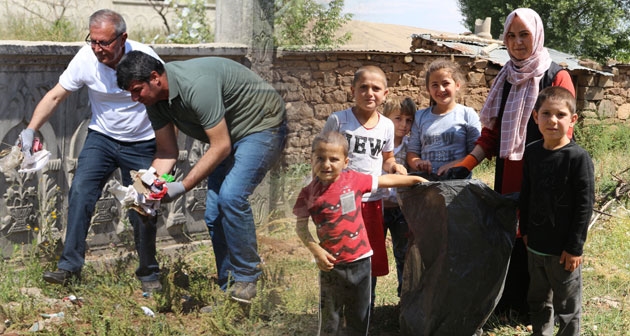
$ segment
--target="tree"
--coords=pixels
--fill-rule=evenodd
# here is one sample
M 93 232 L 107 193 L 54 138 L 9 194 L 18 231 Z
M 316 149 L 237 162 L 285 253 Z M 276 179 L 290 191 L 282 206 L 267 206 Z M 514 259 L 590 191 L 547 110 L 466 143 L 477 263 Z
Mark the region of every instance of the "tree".
M 541 17 L 545 26 L 545 46 L 582 57 L 590 58 L 603 62 L 611 58 L 623 61 L 630 61 L 630 26 L 627 19 L 630 13 L 630 0 L 557 0 L 553 1 L 547 0 L 501 1 L 495 0 L 458 0 L 460 10 L 465 19 L 463 23 L 472 31 L 474 27 L 475 20 L 479 18 L 492 17 L 491 33 L 497 39 L 502 32 L 504 20 L 511 11 L 520 7 L 529 7 L 536 11 Z
M 274 39 L 277 46 L 297 49 L 306 46 L 310 46 L 314 49 L 328 49 L 344 43 L 350 39 L 351 35 L 347 33 L 340 37 L 336 37 L 336 31 L 352 18 L 352 14 L 342 14 L 344 0 L 274 0 Z M 214 36 L 205 21 L 205 0 L 146 0 L 161 18 L 168 33 L 165 42 L 188 43 L 211 42 Z M 172 23 L 166 18 L 170 12 L 174 12 L 177 16 Z M 325 6 L 323 2 L 329 3 Z
M 315 49 L 327 49 L 335 47 L 346 42 L 350 39 L 351 35 L 347 33 L 340 37 L 335 37 L 337 30 L 352 18 L 352 14 L 342 14 L 344 0 L 332 0 L 328 2 L 328 7 L 313 0 L 275 0 L 275 15 L 274 24 L 276 45 L 291 48 L 299 48 L 303 46 L 311 45 Z
M 165 27 L 167 34 L 171 35 L 171 30 L 169 22 L 167 16 L 171 7 L 171 1 L 169 0 L 166 1 L 162 0 L 147 0 L 153 9 L 160 17 Z

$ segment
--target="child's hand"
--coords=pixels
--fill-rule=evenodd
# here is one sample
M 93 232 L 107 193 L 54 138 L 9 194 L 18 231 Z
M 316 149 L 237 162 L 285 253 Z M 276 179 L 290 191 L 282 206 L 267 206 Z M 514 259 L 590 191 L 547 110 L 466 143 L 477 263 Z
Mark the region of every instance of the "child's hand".
M 582 263 L 582 257 L 580 256 L 575 256 L 566 252 L 567 251 L 563 251 L 560 257 L 560 264 L 564 263 L 566 272 L 567 271 L 572 272 Z
M 416 170 L 422 172 L 422 171 L 430 173 L 432 172 L 432 167 L 430 161 L 426 160 L 418 160 L 416 163 Z
M 333 257 L 333 256 L 323 249 L 320 248 L 319 250 L 313 253 L 314 256 L 318 267 L 320 270 L 328 272 L 334 268 L 334 262 L 337 259 Z
M 392 173 L 397 174 L 403 175 L 407 175 L 407 170 L 404 165 L 398 164 L 394 164 L 392 168 Z
M 422 177 L 418 176 L 413 176 L 415 177 L 417 182 L 415 183 L 423 183 L 430 182 L 430 181 Z
M 457 160 L 445 164 L 440 167 L 437 172 L 437 175 L 440 176 L 442 175 L 450 169 L 457 163 L 461 160 Z

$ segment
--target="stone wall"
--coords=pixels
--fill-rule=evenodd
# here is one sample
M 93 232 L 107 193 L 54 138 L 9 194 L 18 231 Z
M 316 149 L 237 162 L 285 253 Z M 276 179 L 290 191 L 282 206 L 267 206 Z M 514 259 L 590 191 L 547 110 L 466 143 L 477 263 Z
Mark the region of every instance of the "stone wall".
M 270 73 L 260 74 L 271 79 L 286 101 L 290 132 L 282 163 L 285 167 L 292 164 L 309 163 L 311 139 L 319 132 L 330 113 L 352 106 L 350 87 L 354 72 L 360 66 L 370 64 L 379 66 L 386 72 L 391 96 L 410 96 L 421 107 L 428 106 L 428 95 L 424 87 L 425 65 L 440 56 L 423 54 L 400 54 L 376 52 L 288 52 L 276 51 Z M 44 170 L 31 174 L 4 174 L 0 181 L 0 254 L 9 257 L 15 244 L 48 244 L 51 238 L 63 236 L 67 204 L 67 195 L 85 135 L 90 115 L 86 92 L 82 90 L 71 95 L 39 131 L 47 150 L 52 152 L 51 160 Z M 14 144 L 20 131 L 26 126 L 36 105 L 46 92 L 56 84 L 59 76 L 83 43 L 0 42 L 0 137 L 3 150 Z M 607 123 L 627 123 L 630 112 L 630 67 L 620 66 L 611 70 L 615 77 L 581 71 L 571 73 L 576 84 L 581 118 L 584 124 Z M 165 206 L 158 222 L 158 237 L 163 242 L 208 238 L 203 218 L 206 188 L 203 182 L 179 201 Z M 108 191 L 114 180 L 121 180 L 118 172 L 105 187 L 93 218 L 88 243 L 92 254 L 113 246 L 129 246 L 133 241 L 124 211 Z M 258 223 L 265 221 L 271 213 L 289 216 L 297 183 L 290 183 L 271 173 L 251 198 Z M 459 63 L 469 81 L 459 101 L 480 111 L 491 82 L 501 68 L 484 60 L 455 55 L 453 60 Z M 208 56 L 228 57 L 247 65 L 252 63 L 246 56 L 251 52 L 246 45 L 232 44 L 183 45 L 155 45 L 156 52 L 166 61 Z M 184 176 L 208 146 L 182 135 L 179 139 L 180 152 L 177 177 Z
M 321 130 L 329 113 L 353 106 L 350 85 L 355 70 L 362 65 L 375 65 L 381 67 L 386 73 L 391 96 L 408 97 L 413 98 L 420 109 L 429 105 L 429 96 L 425 88 L 425 67 L 432 61 L 441 57 L 450 57 L 459 64 L 467 79 L 466 85 L 461 91 L 459 102 L 480 111 L 490 86 L 501 67 L 486 60 L 458 55 L 400 54 L 372 52 L 322 52 L 316 53 L 280 52 L 274 62 L 274 81 L 276 86 L 283 94 L 288 106 L 290 134 L 285 159 L 285 164 L 308 163 L 311 140 Z M 570 72 L 576 87 L 579 114 L 581 122 L 585 124 L 612 123 L 628 122 L 630 111 L 630 67 L 621 67 L 611 70 L 616 74 L 614 77 L 584 70 L 576 70 Z
M 40 129 L 38 135 L 51 155 L 48 165 L 40 172 L 22 174 L 12 171 L 0 175 L 0 249 L 0 255 L 5 257 L 11 256 L 14 245 L 34 243 L 46 247 L 54 238 L 64 237 L 68 203 L 67 196 L 76 167 L 78 155 L 82 148 L 91 114 L 86 90 L 82 89 L 70 95 L 58 108 L 53 115 Z M 56 43 L 0 41 L 0 138 L 2 142 L 1 150 L 7 149 L 14 144 L 21 130 L 26 127 L 38 102 L 58 82 L 58 78 L 72 58 L 85 43 Z M 163 212 L 158 221 L 158 235 L 160 241 L 187 241 L 198 236 L 207 239 L 207 229 L 203 221 L 206 190 L 205 183 L 201 183 L 182 198 L 161 208 Z M 113 246 L 133 246 L 132 230 L 127 219 L 126 212 L 109 192 L 115 181 L 122 181 L 118 170 L 104 187 L 102 196 L 97 203 L 88 239 L 88 244 L 92 253 L 109 249 Z M 206 56 L 218 56 L 230 58 L 240 62 L 246 62 L 247 46 L 235 44 L 215 44 L 200 46 L 191 45 L 181 46 L 162 45 L 155 48 L 165 61 L 169 61 Z M 207 145 L 181 135 L 178 140 L 180 150 L 175 177 L 183 177 L 205 151 Z M 256 209 L 257 221 L 261 222 L 269 211 L 269 197 L 252 197 L 252 202 Z M 269 194 L 268 181 L 259 188 L 261 194 Z
M 630 124 L 630 65 L 616 65 L 611 71 L 614 77 L 598 78 L 586 77 L 583 84 L 597 90 L 591 94 L 600 100 L 585 100 L 585 106 L 582 107 L 585 120 L 588 124 L 614 124 L 619 123 Z

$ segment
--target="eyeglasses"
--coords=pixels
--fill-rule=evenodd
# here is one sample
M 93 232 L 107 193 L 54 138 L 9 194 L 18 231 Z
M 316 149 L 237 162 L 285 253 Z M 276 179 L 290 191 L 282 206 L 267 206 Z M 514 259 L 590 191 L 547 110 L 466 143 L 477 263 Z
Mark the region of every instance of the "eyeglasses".
M 119 38 L 123 33 L 119 33 L 118 35 L 109 41 L 100 41 L 94 40 L 90 38 L 90 34 L 87 35 L 85 41 L 88 45 L 93 46 L 97 45 L 101 47 L 101 48 L 105 48 L 107 47 Z

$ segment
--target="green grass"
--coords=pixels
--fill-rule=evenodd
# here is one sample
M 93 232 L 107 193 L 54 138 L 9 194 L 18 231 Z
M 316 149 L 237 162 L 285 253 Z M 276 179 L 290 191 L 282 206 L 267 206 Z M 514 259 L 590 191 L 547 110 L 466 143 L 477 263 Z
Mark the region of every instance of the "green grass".
M 42 258 L 36 246 L 16 246 L 11 260 L 0 261 L 0 321 L 0 333 L 29 334 L 35 322 L 42 321 L 47 335 L 314 335 L 317 329 L 318 297 L 318 272 L 310 254 L 294 234 L 294 218 L 280 218 L 258 229 L 261 254 L 264 260 L 263 273 L 258 285 L 259 294 L 248 307 L 230 300 L 214 283 L 216 272 L 212 250 L 209 244 L 184 246 L 172 254 L 159 253 L 163 274 L 164 292 L 148 297 L 142 295 L 139 282 L 133 276 L 137 261 L 135 255 L 117 252 L 113 262 L 88 263 L 83 271 L 83 282 L 75 286 L 63 287 L 46 284 L 41 277 L 42 271 L 55 269 L 55 258 Z M 630 220 L 627 194 L 609 208 L 590 232 L 585 248 L 582 335 L 625 335 L 630 328 L 630 316 L 627 312 L 629 302 L 630 280 Z M 629 179 L 627 158 L 630 154 L 630 131 L 625 125 L 576 127 L 575 137 L 577 142 L 589 151 L 595 162 L 598 207 L 607 202 L 619 186 Z M 0 27 L 3 39 L 65 41 L 82 41 L 86 30 L 64 19 L 52 24 L 38 20 L 10 18 L 5 26 Z M 370 335 L 396 335 L 398 327 L 396 286 L 397 282 L 389 238 L 390 274 L 378 279 L 376 307 L 370 325 Z M 487 335 L 530 335 L 525 326 L 492 316 L 484 328 Z M 292 166 L 284 176 L 287 183 L 299 183 L 311 170 L 307 164 Z M 475 177 L 492 186 L 494 161 L 485 161 L 475 169 Z M 158 29 L 138 32 L 133 39 L 148 43 L 164 41 L 164 33 Z M 64 319 L 45 319 L 39 314 L 64 312 Z M 200 314 L 198 308 L 211 304 L 215 309 L 210 314 Z M 145 315 L 140 306 L 148 307 L 157 313 L 154 318 Z M 78 305 L 63 299 L 71 295 L 81 298 Z
M 53 24 L 36 19 L 31 21 L 27 20 L 19 20 L 14 18 L 10 18 L 6 27 L 0 27 L 0 34 L 2 34 L 2 39 L 7 40 L 40 41 L 67 42 L 75 42 L 84 40 L 88 31 L 84 28 L 75 23 L 66 20 L 62 20 L 55 24 Z M 148 44 L 160 44 L 169 43 L 165 29 L 161 28 L 153 28 L 151 29 L 141 29 L 137 31 L 129 31 L 130 38 L 137 41 Z
M 45 320 L 38 314 L 64 311 L 66 317 L 46 324 L 46 329 L 50 335 L 278 335 L 312 335 L 317 326 L 318 285 L 316 268 L 309 253 L 301 244 L 293 231 L 293 218 L 275 220 L 274 230 L 259 229 L 261 255 L 264 259 L 263 274 L 258 286 L 259 294 L 249 307 L 231 301 L 214 285 L 215 267 L 211 248 L 206 244 L 184 247 L 171 254 L 160 254 L 159 258 L 162 262 L 165 291 L 147 298 L 143 297 L 133 273 L 137 262 L 136 257 L 120 257 L 111 263 L 88 264 L 83 272 L 84 279 L 81 284 L 67 288 L 45 284 L 41 279 L 41 271 L 55 267 L 53 262 L 44 265 L 27 257 L 18 262 L 0 264 L 0 318 L 11 322 L 6 332 L 26 333 L 36 320 Z M 630 326 L 630 317 L 626 312 L 630 287 L 630 248 L 626 242 L 630 233 L 630 220 L 618 210 L 614 218 L 610 217 L 597 224 L 591 232 L 585 250 L 583 335 L 622 335 Z M 396 335 L 398 327 L 395 266 L 392 261 L 389 275 L 378 278 L 376 307 L 371 321 L 370 335 Z M 484 329 L 488 335 L 528 335 L 524 326 L 500 320 L 492 316 Z M 70 294 L 83 299 L 82 307 L 62 300 Z M 213 305 L 215 309 L 211 314 L 200 314 L 197 309 L 207 304 Z M 144 315 L 140 306 L 146 306 L 156 312 L 155 319 Z M 389 253 L 392 260 L 391 245 L 388 238 Z
M 36 246 L 16 246 L 11 260 L 0 262 L 0 321 L 6 321 L 0 333 L 27 334 L 36 321 L 42 321 L 46 335 L 314 335 L 318 321 L 318 271 L 309 252 L 304 248 L 294 232 L 294 218 L 284 216 L 258 228 L 260 253 L 263 259 L 263 274 L 258 284 L 258 295 L 249 307 L 233 302 L 214 283 L 216 276 L 213 253 L 209 243 L 184 245 L 173 252 L 160 252 L 159 257 L 163 271 L 164 292 L 148 297 L 142 295 L 139 282 L 133 276 L 137 261 L 135 255 L 112 250 L 113 261 L 89 262 L 84 269 L 82 284 L 65 288 L 44 283 L 41 277 L 42 271 L 55 269 L 55 258 L 42 258 Z M 627 213 L 627 193 L 608 208 L 591 229 L 585 248 L 583 275 L 583 335 L 624 335 L 630 328 L 630 316 L 627 312 L 630 283 L 630 217 Z M 587 141 L 582 145 L 591 152 L 595 161 L 598 207 L 607 202 L 614 187 L 627 179 L 623 158 L 628 157 L 630 148 L 617 146 L 618 142 L 624 143 L 630 132 L 624 130 L 591 137 L 595 144 Z M 376 306 L 370 324 L 370 335 L 397 335 L 398 325 L 395 267 L 389 238 L 390 274 L 378 280 Z M 526 326 L 492 316 L 484 328 L 486 335 L 527 335 Z M 286 172 L 284 182 L 298 184 L 310 171 L 309 165 L 298 165 Z M 486 161 L 475 170 L 475 177 L 489 183 L 492 179 L 492 162 Z M 64 312 L 65 318 L 44 319 L 39 314 Z M 206 304 L 215 307 L 212 313 L 202 314 L 197 310 Z M 63 300 L 70 295 L 81 298 L 82 306 Z M 144 315 L 141 306 L 150 307 L 156 314 L 155 318 Z M 597 147 L 606 142 L 613 148 Z
M 4 40 L 46 41 L 65 42 L 82 41 L 87 33 L 76 24 L 66 19 L 60 19 L 53 23 L 44 21 L 40 19 L 33 19 L 25 20 L 24 18 L 12 17 L 8 19 L 7 24 L 0 27 L 0 32 Z
M 43 41 L 64 42 L 75 42 L 84 40 L 88 32 L 85 26 L 87 23 L 87 17 L 77 21 L 71 21 L 65 18 L 50 22 L 37 17 L 26 19 L 15 16 L 7 18 L 7 24 L 0 27 L 0 32 L 3 40 Z M 136 31 L 129 31 L 130 38 L 143 43 L 152 44 L 168 43 L 166 29 L 162 27 L 157 28 L 141 28 Z

